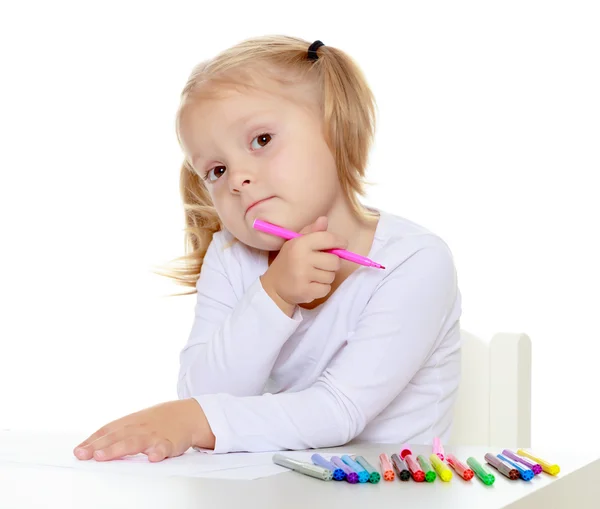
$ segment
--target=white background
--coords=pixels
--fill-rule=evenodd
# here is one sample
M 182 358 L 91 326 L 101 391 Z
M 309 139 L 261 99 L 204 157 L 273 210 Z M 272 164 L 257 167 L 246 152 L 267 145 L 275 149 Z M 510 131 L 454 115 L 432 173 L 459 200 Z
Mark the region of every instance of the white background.
M 178 188 L 181 154 L 174 132 L 174 116 L 181 90 L 194 64 L 247 37 L 280 32 L 344 49 L 360 63 L 377 97 L 380 121 L 368 176 L 374 183 L 367 202 L 414 220 L 444 237 L 455 255 L 463 301 L 462 328 L 486 337 L 500 331 L 528 333 L 533 341 L 533 446 L 585 442 L 597 432 L 599 311 L 598 175 L 600 168 L 600 16 L 597 2 L 388 2 L 377 2 L 105 2 L 4 2 L 0 8 L 0 429 L 76 431 L 86 436 L 108 421 L 156 403 L 176 398 L 178 356 L 192 325 L 195 296 L 164 297 L 187 290 L 151 273 L 151 268 L 183 254 L 183 217 Z

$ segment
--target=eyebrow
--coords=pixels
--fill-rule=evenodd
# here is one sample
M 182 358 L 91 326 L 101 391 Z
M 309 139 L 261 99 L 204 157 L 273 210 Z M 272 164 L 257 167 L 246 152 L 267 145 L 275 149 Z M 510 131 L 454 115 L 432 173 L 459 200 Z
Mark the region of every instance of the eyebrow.
M 273 110 L 259 110 L 261 111 L 254 112 L 237 119 L 233 122 L 227 127 L 228 130 L 232 129 L 235 124 L 245 125 L 250 122 L 253 118 L 266 115 L 269 115 L 273 113 Z M 192 166 L 195 166 L 198 159 L 201 159 L 201 154 L 196 154 L 191 157 Z

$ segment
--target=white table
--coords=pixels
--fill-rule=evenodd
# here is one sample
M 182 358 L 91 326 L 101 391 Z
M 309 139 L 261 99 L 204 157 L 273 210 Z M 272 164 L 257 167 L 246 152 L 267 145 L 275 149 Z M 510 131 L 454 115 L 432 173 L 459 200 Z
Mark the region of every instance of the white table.
M 9 509 L 52 508 L 152 509 L 223 508 L 266 509 L 271 508 L 290 509 L 311 507 L 344 508 L 399 507 L 425 509 L 492 509 L 499 508 L 522 509 L 530 508 L 571 509 L 598 508 L 600 497 L 600 459 L 597 454 L 583 451 L 561 451 L 557 449 L 546 457 L 560 465 L 562 471 L 556 478 L 542 473 L 529 482 L 509 480 L 490 467 L 496 478 L 495 485 L 487 487 L 477 479 L 467 482 L 454 475 L 451 482 L 420 483 L 395 481 L 354 485 L 344 482 L 323 482 L 294 472 L 248 481 L 170 477 L 161 478 L 131 475 L 100 473 L 68 468 L 52 467 L 0 461 L 0 507 Z M 379 454 L 397 452 L 400 446 L 351 444 L 339 449 L 361 454 L 377 468 Z M 485 452 L 502 452 L 496 448 L 466 447 L 447 447 L 447 452 L 453 452 L 464 462 L 468 456 L 475 456 L 483 465 Z M 432 452 L 430 447 L 414 446 L 415 454 Z M 72 449 L 74 444 L 66 442 L 65 447 Z

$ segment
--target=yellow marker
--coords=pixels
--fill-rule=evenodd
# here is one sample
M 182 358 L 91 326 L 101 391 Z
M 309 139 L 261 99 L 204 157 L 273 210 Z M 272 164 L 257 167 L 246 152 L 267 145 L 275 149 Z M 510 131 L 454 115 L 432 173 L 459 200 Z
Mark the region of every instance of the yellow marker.
M 451 480 L 453 476 L 452 472 L 436 454 L 432 453 L 429 458 L 432 465 L 434 469 L 439 476 L 442 481 L 447 482 Z
M 553 476 L 557 475 L 560 471 L 560 467 L 555 464 L 551 464 L 541 459 L 522 449 L 518 449 L 517 452 L 518 455 L 526 457 L 536 462 L 541 466 L 543 471 Z

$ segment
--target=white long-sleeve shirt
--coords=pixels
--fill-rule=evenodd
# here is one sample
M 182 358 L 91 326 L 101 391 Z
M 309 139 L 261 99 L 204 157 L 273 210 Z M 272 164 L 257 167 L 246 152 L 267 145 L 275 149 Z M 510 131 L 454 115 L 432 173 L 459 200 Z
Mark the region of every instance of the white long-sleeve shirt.
M 268 268 L 268 254 L 237 242 L 230 246 L 233 236 L 226 230 L 218 231 L 209 245 L 198 280 L 195 318 L 189 338 L 181 353 L 178 398 L 195 398 L 203 409 L 216 439 L 214 453 L 244 451 L 253 452 L 338 446 L 350 441 L 386 443 L 431 443 L 434 436 L 448 440 L 460 374 L 460 331 L 461 299 L 453 257 L 446 243 L 438 236 L 410 220 L 375 208 L 380 215 L 369 257 L 387 268 L 381 269 L 359 266 L 329 297 L 327 301 L 311 311 L 297 306 L 292 318 L 282 312 L 264 290 L 259 278 Z

